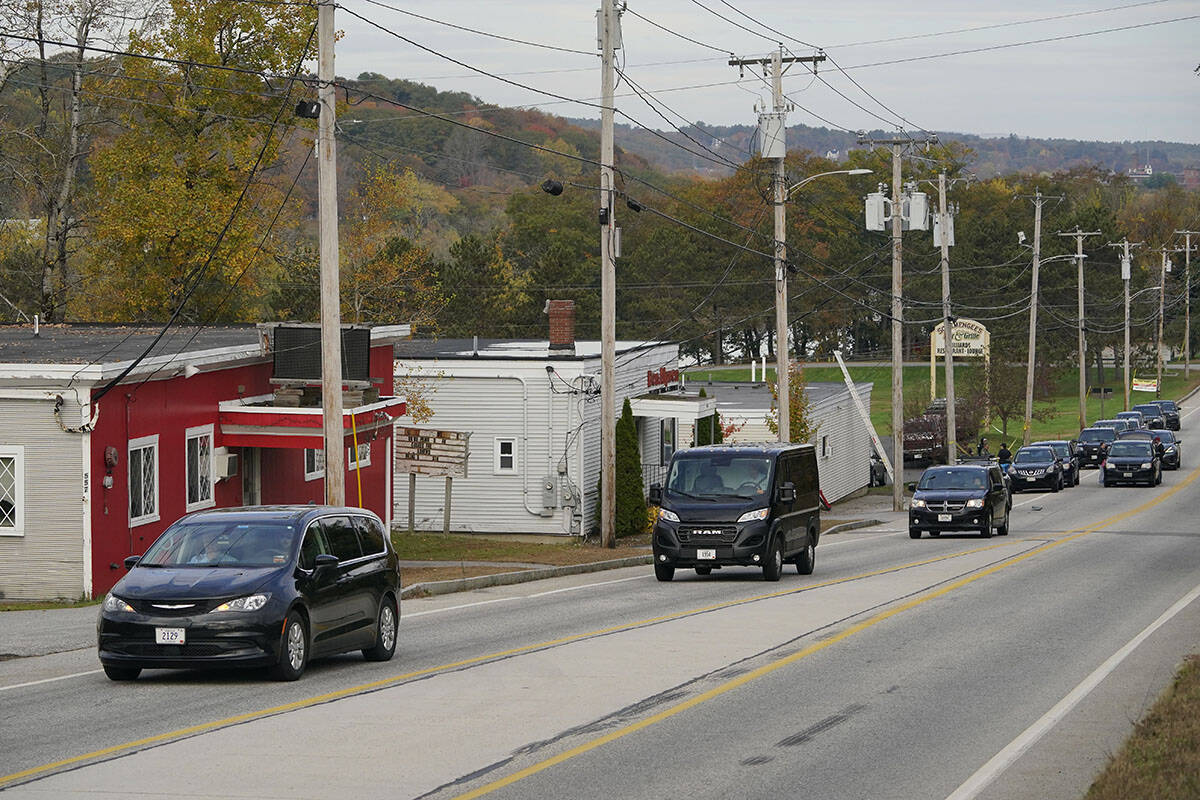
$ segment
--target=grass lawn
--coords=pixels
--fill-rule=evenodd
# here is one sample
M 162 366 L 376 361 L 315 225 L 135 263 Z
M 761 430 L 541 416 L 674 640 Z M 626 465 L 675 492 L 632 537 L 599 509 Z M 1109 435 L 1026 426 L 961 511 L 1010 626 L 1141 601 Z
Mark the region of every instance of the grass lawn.
M 1045 419 L 1031 421 L 1032 440 L 1074 438 L 1078 433 L 1078 371 L 1072 368 L 1063 371 L 1053 389 L 1053 397 L 1035 401 L 1035 409 L 1049 408 Z M 847 366 L 854 382 L 873 382 L 870 416 L 882 440 L 891 437 L 891 368 L 887 366 Z M 1087 421 L 1111 417 L 1123 408 L 1122 377 L 1119 369 L 1107 383 L 1113 390 L 1113 395 L 1102 402 L 1099 397 L 1089 397 L 1087 401 Z M 903 368 L 904 394 L 906 401 L 929 399 L 930 371 L 927 366 L 907 366 Z M 1163 398 L 1177 400 L 1200 383 L 1200 368 L 1193 369 L 1191 381 L 1184 380 L 1182 367 L 1164 369 Z M 701 367 L 687 371 L 688 379 L 694 382 L 705 381 L 711 376 L 714 381 L 750 381 L 750 370 L 734 368 L 711 370 Z M 1003 433 L 998 422 L 993 419 L 993 428 L 988 435 L 994 453 L 1000 439 L 1021 441 L 1023 418 L 1009 420 L 1007 435 Z M 832 366 L 805 367 L 805 379 L 812 382 L 843 382 L 840 367 Z M 1154 400 L 1154 394 L 1132 392 L 1131 405 Z M 943 371 L 940 364 L 937 369 L 938 396 L 944 395 Z M 768 378 L 774 380 L 775 369 L 768 367 Z
M 9 611 L 32 610 L 41 610 L 86 607 L 99 604 L 103 598 L 95 599 L 58 600 L 48 601 L 14 602 L 0 601 L 0 612 Z

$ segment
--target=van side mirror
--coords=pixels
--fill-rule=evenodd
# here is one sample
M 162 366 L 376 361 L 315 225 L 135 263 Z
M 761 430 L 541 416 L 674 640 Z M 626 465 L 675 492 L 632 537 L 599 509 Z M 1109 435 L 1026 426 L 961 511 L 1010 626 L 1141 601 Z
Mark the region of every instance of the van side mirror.
M 906 482 L 905 487 L 906 491 L 912 493 L 916 491 L 916 482 Z
M 783 482 L 778 489 L 778 502 L 788 504 L 795 502 L 796 496 L 794 484 L 790 482 Z
M 125 558 L 123 562 L 126 570 L 130 570 L 139 563 L 141 557 L 136 555 L 130 555 Z
M 662 501 L 663 492 L 661 484 L 655 483 L 650 485 L 648 495 L 648 502 L 655 505 L 661 505 Z
M 335 555 L 322 553 L 317 555 L 314 559 L 314 568 L 312 574 L 313 580 L 324 580 L 336 570 L 340 563 L 339 559 Z

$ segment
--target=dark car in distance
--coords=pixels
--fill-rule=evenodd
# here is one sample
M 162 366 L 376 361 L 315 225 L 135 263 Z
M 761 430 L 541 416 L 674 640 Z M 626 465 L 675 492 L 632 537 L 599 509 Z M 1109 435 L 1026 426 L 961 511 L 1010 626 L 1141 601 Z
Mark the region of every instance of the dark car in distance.
M 1181 451 L 1182 441 L 1176 437 L 1172 431 L 1165 429 L 1153 429 L 1125 432 L 1117 436 L 1121 440 L 1131 440 L 1148 441 L 1152 443 L 1157 439 L 1159 447 L 1155 449 L 1160 458 L 1162 469 L 1178 470 L 1181 466 Z
M 1164 428 L 1174 431 L 1180 431 L 1180 411 L 1178 406 L 1173 400 L 1154 400 L 1149 403 L 1159 408 L 1164 420 Z
M 1100 482 L 1102 486 L 1114 486 L 1123 483 L 1134 484 L 1143 483 L 1149 487 L 1161 483 L 1162 475 L 1161 463 L 1154 449 L 1152 442 L 1139 437 L 1135 438 L 1120 439 L 1112 444 L 1100 473 Z
M 98 656 L 111 680 L 134 680 L 143 669 L 266 667 L 280 680 L 298 679 L 312 658 L 359 649 L 372 661 L 389 661 L 396 647 L 401 591 L 399 563 L 383 524 L 374 513 L 358 508 L 305 505 L 212 509 L 189 514 L 169 526 L 142 555 L 126 558 L 127 572 L 103 600 L 98 622 Z
M 1162 414 L 1162 410 L 1155 404 L 1147 403 L 1133 406 L 1131 410 L 1140 412 L 1143 416 L 1143 426 L 1148 429 L 1161 429 L 1165 427 L 1165 420 Z
M 1126 420 L 1131 426 L 1129 429 L 1147 428 L 1145 418 L 1142 412 L 1134 410 L 1120 411 L 1115 415 L 1115 419 L 1120 420 Z
M 1009 469 L 1013 484 L 1012 491 L 1018 493 L 1025 490 L 1043 488 L 1056 493 L 1063 488 L 1064 482 L 1062 461 L 1058 457 L 1053 448 L 1046 446 L 1030 446 L 1019 448 L 1014 455 L 1013 461 Z
M 991 537 L 993 530 L 999 535 L 1007 535 L 1009 531 L 1009 512 L 1011 508 L 1011 498 L 999 467 L 969 464 L 953 466 L 938 466 L 927 468 L 919 481 L 907 486 L 913 493 L 909 513 L 909 536 L 914 539 L 920 538 L 923 531 L 928 531 L 932 537 L 946 531 L 976 531 L 984 538 Z
M 1062 463 L 1064 486 L 1078 486 L 1080 482 L 1081 461 L 1079 452 L 1076 448 L 1074 442 L 1067 440 L 1049 440 L 1031 443 L 1031 447 L 1044 446 L 1051 447 Z
M 1099 468 L 1107 452 L 1108 447 L 1116 438 L 1117 432 L 1114 428 L 1106 427 L 1091 427 L 1082 429 L 1077 439 L 1077 448 L 1080 455 L 1080 467 L 1094 467 Z

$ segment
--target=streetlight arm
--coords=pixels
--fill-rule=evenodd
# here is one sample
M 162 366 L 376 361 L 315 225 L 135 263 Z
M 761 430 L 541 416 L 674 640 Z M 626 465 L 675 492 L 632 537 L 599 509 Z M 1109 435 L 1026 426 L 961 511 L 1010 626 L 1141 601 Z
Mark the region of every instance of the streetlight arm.
M 857 169 L 837 170 L 820 173 L 810 176 L 800 181 L 785 190 L 785 197 L 789 197 L 796 190 L 808 183 L 818 178 L 833 175 L 843 174 L 850 175 L 863 175 L 872 173 L 872 170 L 864 168 L 855 168 Z

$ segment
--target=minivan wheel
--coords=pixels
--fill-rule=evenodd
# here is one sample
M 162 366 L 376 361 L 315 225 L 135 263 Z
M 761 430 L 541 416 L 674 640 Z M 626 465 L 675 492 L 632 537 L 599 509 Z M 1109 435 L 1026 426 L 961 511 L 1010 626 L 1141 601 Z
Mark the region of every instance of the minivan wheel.
M 983 523 L 981 527 L 980 532 L 982 538 L 990 538 L 992 535 L 992 515 L 989 510 L 985 515 Z
M 810 542 L 795 558 L 794 562 L 796 567 L 797 573 L 801 575 L 811 575 L 815 567 L 815 545 Z
M 910 526 L 909 533 L 911 539 L 917 539 L 921 538 L 921 529 L 917 528 L 911 528 Z
M 369 661 L 385 662 L 391 659 L 396 649 L 398 621 L 391 596 L 383 597 L 377 616 L 377 627 L 375 644 L 370 648 L 362 649 L 363 657 Z
M 302 675 L 308 661 L 307 630 L 303 616 L 294 610 L 289 612 L 285 620 L 279 661 L 271 670 L 272 677 L 281 681 L 295 681 Z
M 103 668 L 106 675 L 111 681 L 134 681 L 140 674 L 142 668 L 136 667 L 128 667 L 108 665 L 104 665 Z
M 763 566 L 763 574 L 764 580 L 772 582 L 779 581 L 782 575 L 783 565 L 783 557 L 782 546 L 780 542 L 777 538 L 767 556 L 767 559 Z
M 655 575 L 658 581 L 663 582 L 668 582 L 672 580 L 675 570 L 675 566 L 666 563 L 656 562 L 654 566 Z

